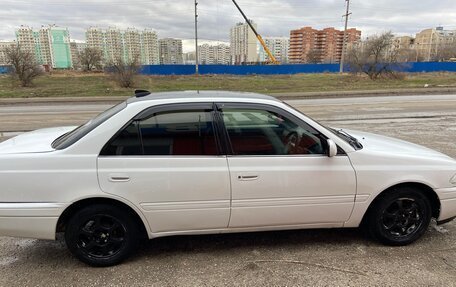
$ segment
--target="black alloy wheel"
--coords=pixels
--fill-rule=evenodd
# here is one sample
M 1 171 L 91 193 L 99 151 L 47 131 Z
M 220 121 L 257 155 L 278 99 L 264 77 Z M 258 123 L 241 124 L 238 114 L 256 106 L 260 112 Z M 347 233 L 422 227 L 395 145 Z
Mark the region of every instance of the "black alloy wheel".
M 399 198 L 390 204 L 390 206 L 385 209 L 383 213 L 382 220 L 384 232 L 394 237 L 405 237 L 410 235 L 414 233 L 423 224 L 424 216 L 422 208 L 421 210 L 414 198 Z
M 138 227 L 132 216 L 127 212 L 113 206 L 100 204 L 87 207 L 75 213 L 67 223 L 65 233 L 65 240 L 68 247 L 73 254 L 81 261 L 89 265 L 102 267 L 115 265 L 126 259 L 134 250 L 138 242 Z
M 408 187 L 402 187 L 393 190 L 382 196 L 374 203 L 368 214 L 367 222 L 370 233 L 375 238 L 388 245 L 406 245 L 411 243 L 421 237 L 428 228 L 432 215 L 431 206 L 429 200 L 421 191 Z
M 125 238 L 126 228 L 117 219 L 108 215 L 100 214 L 89 219 L 86 223 L 79 227 L 78 237 L 77 242 L 78 248 L 88 256 L 99 258 L 108 258 L 114 256 L 120 252 L 125 244 Z

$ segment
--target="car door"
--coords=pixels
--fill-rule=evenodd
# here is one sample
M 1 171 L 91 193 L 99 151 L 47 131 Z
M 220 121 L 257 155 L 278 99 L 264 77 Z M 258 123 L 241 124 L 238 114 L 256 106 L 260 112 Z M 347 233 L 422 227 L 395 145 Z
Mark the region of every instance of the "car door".
M 227 141 L 231 149 L 231 155 L 227 158 L 231 177 L 232 204 L 229 228 L 246 228 L 253 227 L 306 225 L 325 226 L 339 226 L 350 217 L 354 204 L 356 189 L 355 173 L 347 156 L 340 150 L 338 155 L 331 158 L 327 156 L 327 138 L 316 130 L 298 118 L 279 108 L 267 105 L 226 103 L 218 105 Z
M 230 183 L 226 157 L 221 151 L 214 119 L 213 103 L 201 104 L 177 104 L 154 107 L 144 111 L 124 127 L 105 145 L 98 159 L 98 168 L 99 182 L 103 191 L 125 198 L 140 207 L 148 221 L 153 233 L 199 230 L 224 229 L 228 226 L 230 210 Z

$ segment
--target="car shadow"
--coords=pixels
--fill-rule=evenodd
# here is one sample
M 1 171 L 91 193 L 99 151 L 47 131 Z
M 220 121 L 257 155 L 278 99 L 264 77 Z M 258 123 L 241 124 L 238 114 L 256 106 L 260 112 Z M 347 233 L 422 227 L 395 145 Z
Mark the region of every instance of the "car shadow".
M 142 257 L 157 256 L 162 254 L 179 253 L 206 253 L 210 252 L 223 253 L 229 253 L 235 251 L 258 249 L 276 249 L 311 248 L 317 246 L 320 248 L 336 245 L 343 248 L 343 246 L 353 246 L 354 244 L 369 245 L 378 245 L 378 243 L 374 242 L 366 235 L 362 229 L 352 228 L 354 229 L 314 229 L 300 230 L 236 233 L 205 235 L 173 236 L 169 237 L 162 237 L 150 240 L 143 243 L 135 257 L 139 259 Z

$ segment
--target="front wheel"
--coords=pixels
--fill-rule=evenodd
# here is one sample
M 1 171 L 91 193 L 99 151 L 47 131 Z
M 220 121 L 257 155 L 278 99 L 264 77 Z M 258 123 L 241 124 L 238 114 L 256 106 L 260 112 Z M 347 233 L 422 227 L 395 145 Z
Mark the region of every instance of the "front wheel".
M 419 191 L 409 187 L 403 187 L 392 191 L 379 198 L 374 204 L 369 212 L 367 220 L 368 228 L 372 236 L 385 244 L 398 246 L 410 244 L 422 236 L 429 226 L 432 212 L 430 203 L 426 196 Z
M 66 224 L 65 233 L 65 241 L 70 251 L 81 261 L 92 266 L 102 267 L 115 265 L 126 259 L 134 250 L 138 242 L 138 229 L 135 221 L 131 215 L 118 208 L 109 205 L 101 204 L 86 207 L 75 213 Z

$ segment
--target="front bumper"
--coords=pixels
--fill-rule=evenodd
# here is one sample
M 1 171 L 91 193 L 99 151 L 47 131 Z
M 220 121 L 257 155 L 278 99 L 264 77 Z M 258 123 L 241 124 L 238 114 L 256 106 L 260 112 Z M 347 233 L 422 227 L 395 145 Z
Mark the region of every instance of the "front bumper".
M 439 222 L 448 222 L 448 218 L 449 219 L 456 217 L 456 187 L 451 187 L 453 188 L 434 189 L 437 194 L 440 200 L 441 205 L 439 218 L 436 220 Z
M 64 204 L 56 203 L 0 203 L 0 236 L 22 237 L 29 238 L 55 240 L 56 227 L 59 217 L 65 206 Z

